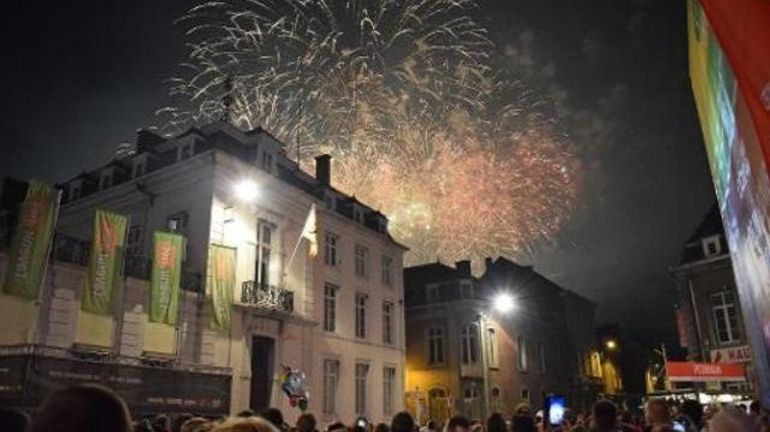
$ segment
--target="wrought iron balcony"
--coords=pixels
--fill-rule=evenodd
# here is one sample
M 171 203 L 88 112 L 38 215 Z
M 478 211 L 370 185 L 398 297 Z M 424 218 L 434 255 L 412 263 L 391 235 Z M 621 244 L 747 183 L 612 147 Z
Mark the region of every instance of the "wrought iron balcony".
M 241 304 L 252 306 L 262 309 L 287 313 L 292 313 L 294 309 L 294 301 L 293 292 L 284 289 L 276 286 L 261 284 L 254 281 L 247 281 L 242 284 Z

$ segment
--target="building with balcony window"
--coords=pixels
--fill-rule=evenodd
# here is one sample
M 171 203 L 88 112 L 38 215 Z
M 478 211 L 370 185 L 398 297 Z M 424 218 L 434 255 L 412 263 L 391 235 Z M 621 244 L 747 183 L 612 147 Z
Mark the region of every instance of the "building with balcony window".
M 118 307 L 116 343 L 109 355 L 110 361 L 180 370 L 206 367 L 227 378 L 230 386 L 218 410 L 233 413 L 249 408 L 280 407 L 291 423 L 300 411 L 290 406 L 281 389 L 283 366 L 304 371 L 311 396 L 308 409 L 324 424 L 339 420 L 349 424 L 361 414 L 376 422 L 387 420 L 403 406 L 404 351 L 402 258 L 405 248 L 390 238 L 386 216 L 331 186 L 331 158 L 325 155 L 317 157 L 315 177 L 307 173 L 287 157 L 282 143 L 262 129 L 244 131 L 220 121 L 166 139 L 147 130 L 139 131 L 134 153 L 78 175 L 62 183 L 63 200 L 56 229 L 54 256 L 46 289 L 50 293 L 37 343 L 59 351 L 68 358 L 81 350 L 73 338 L 92 233 L 94 210 L 99 208 L 130 216 L 125 265 L 126 280 Z M 173 359 L 158 359 L 144 348 L 153 232 L 160 230 L 179 232 L 187 238 L 182 285 L 184 292 Z M 211 328 L 211 304 L 205 285 L 210 243 L 229 246 L 236 249 L 236 283 L 230 328 L 223 332 Z M 316 210 L 318 256 L 311 255 L 309 241 L 299 237 L 313 204 Z M 0 273 L 6 266 L 6 257 L 0 252 Z
M 688 352 L 688 359 L 692 361 L 743 363 L 747 374 L 747 382 L 723 382 L 697 383 L 707 390 L 720 391 L 749 392 L 755 379 L 751 359 L 751 350 L 745 329 L 729 251 L 718 206 L 714 204 L 707 215 L 685 245 L 681 262 L 671 270 L 676 282 L 677 305 L 675 310 L 680 343 Z
M 601 388 L 601 382 L 592 367 L 592 356 L 596 351 L 594 315 L 595 305 L 590 301 L 555 284 L 532 269 L 502 258 L 496 260 L 487 259 L 485 269 L 480 277 L 472 275 L 470 261 L 461 261 L 452 266 L 436 263 L 407 268 L 404 273 L 407 340 L 407 371 L 406 376 L 407 408 L 423 423 L 430 419 L 441 423 L 457 413 L 479 420 L 492 412 L 500 412 L 507 416 L 512 415 L 516 405 L 523 402 L 535 407 L 541 407 L 545 394 L 556 393 L 567 395 L 572 407 L 588 408 Z M 495 310 L 493 300 L 501 291 L 513 296 L 515 306 L 507 312 Z

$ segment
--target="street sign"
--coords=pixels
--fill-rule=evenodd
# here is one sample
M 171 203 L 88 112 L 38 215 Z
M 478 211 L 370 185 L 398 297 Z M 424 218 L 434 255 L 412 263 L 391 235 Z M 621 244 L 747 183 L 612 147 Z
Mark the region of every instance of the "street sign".
M 707 363 L 685 362 L 669 362 L 666 363 L 666 373 L 669 381 L 703 382 L 712 381 L 746 381 L 745 373 L 743 365 L 736 363 Z
M 711 350 L 711 360 L 715 363 L 746 363 L 752 361 L 752 353 L 750 345 L 742 345 L 733 347 Z

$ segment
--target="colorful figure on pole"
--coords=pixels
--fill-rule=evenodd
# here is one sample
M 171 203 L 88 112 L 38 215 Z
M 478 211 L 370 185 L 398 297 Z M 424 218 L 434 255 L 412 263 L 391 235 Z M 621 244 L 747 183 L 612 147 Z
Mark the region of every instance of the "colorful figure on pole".
M 289 399 L 290 405 L 293 407 L 297 407 L 303 412 L 305 412 L 308 406 L 309 398 L 309 393 L 306 388 L 306 377 L 304 373 L 296 369 L 292 369 L 287 366 L 283 366 L 283 380 L 282 389 Z

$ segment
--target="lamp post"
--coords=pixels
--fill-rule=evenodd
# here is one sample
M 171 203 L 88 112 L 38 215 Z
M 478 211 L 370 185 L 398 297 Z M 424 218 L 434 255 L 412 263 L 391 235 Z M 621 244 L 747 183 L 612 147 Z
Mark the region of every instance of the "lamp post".
M 482 312 L 479 315 L 479 325 L 481 352 L 482 374 L 484 398 L 484 410 L 485 418 L 489 416 L 491 411 L 489 380 L 489 369 L 490 365 L 489 358 L 490 350 L 490 341 L 487 341 L 487 323 L 488 319 L 486 313 Z M 492 305 L 492 309 L 502 314 L 508 314 L 515 306 L 514 298 L 509 294 L 504 292 L 498 294 L 493 298 Z

